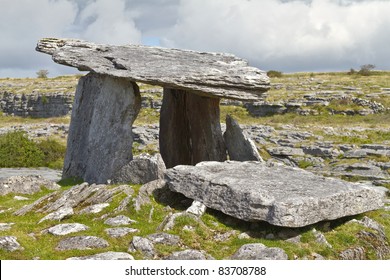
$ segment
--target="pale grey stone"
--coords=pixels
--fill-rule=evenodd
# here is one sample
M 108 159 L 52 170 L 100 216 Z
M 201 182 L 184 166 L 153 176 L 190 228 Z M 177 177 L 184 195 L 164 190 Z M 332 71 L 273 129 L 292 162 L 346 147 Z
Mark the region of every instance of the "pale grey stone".
M 147 236 L 145 237 L 148 239 L 154 244 L 174 245 L 179 245 L 181 242 L 181 240 L 179 236 L 171 234 L 165 233 L 155 233 Z
M 150 83 L 165 87 L 189 90 L 203 96 L 253 101 L 259 100 L 263 93 L 270 88 L 270 82 L 265 72 L 253 67 L 249 67 L 247 62 L 230 54 L 197 52 L 185 50 L 168 49 L 135 45 L 116 46 L 108 45 L 101 45 L 79 40 L 46 38 L 39 41 L 36 50 L 45 53 L 50 54 L 55 62 L 87 71 L 91 71 L 103 75 L 125 78 L 137 82 Z
M 112 218 L 108 218 L 104 223 L 111 226 L 118 226 L 129 225 L 137 222 L 133 220 L 128 217 L 123 215 L 120 215 Z
M 0 196 L 6 195 L 10 193 L 27 194 L 33 194 L 41 191 L 43 186 L 44 187 L 50 190 L 57 190 L 61 188 L 59 185 L 49 180 L 45 179 L 40 176 L 36 175 L 31 175 L 27 176 L 14 176 L 6 178 L 0 179 Z
M 106 252 L 93 255 L 89 256 L 77 257 L 73 257 L 66 259 L 69 260 L 134 260 L 134 257 L 127 253 L 123 252 L 113 252 L 109 251 L 111 252 Z
M 148 258 L 149 259 L 153 259 L 156 254 L 153 243 L 149 240 L 149 239 L 137 236 L 134 236 L 133 239 L 130 244 L 129 248 L 129 252 L 133 252 L 138 251 L 142 253 L 144 257 Z
M 14 196 L 14 199 L 19 201 L 23 201 L 28 200 L 30 199 L 22 196 Z
M 3 236 L 1 237 L 0 238 L 0 249 L 3 250 L 11 252 L 19 250 L 24 250 L 24 249 L 18 242 L 16 237 L 12 236 Z
M 224 134 L 224 138 L 230 159 L 230 160 L 243 161 L 263 161 L 257 149 L 255 144 L 249 137 L 240 127 L 237 121 L 233 119 L 230 115 L 226 115 L 226 130 Z
M 138 229 L 125 227 L 120 227 L 116 228 L 111 228 L 105 229 L 105 232 L 110 236 L 116 238 L 122 237 L 132 233 L 138 233 L 139 231 Z
M 346 249 L 339 254 L 340 259 L 345 260 L 365 260 L 366 258 L 366 253 L 364 248 L 362 247 L 356 247 L 354 248 Z
M 58 209 L 58 210 L 47 215 L 38 222 L 39 223 L 40 223 L 46 220 L 51 220 L 60 221 L 74 214 L 73 208 L 69 207 L 65 207 Z
M 122 167 L 118 172 L 117 171 L 111 180 L 115 183 L 123 182 L 121 183 L 141 184 L 145 184 L 154 180 L 163 179 L 166 168 L 163 160 L 160 154 L 156 154 L 152 156 L 148 154 L 142 154 L 137 156 L 127 164 Z
M 186 210 L 186 212 L 194 215 L 198 217 L 202 216 L 206 211 L 207 208 L 206 207 L 204 204 L 198 201 L 193 201 L 192 205 Z
M 75 237 L 71 237 L 61 240 L 56 248 L 56 250 L 62 251 L 67 250 L 82 250 L 93 249 L 104 248 L 109 246 L 109 243 L 105 240 L 101 238 L 94 236 L 73 236 Z
M 112 77 L 105 75 L 99 75 L 94 72 L 80 78 L 75 97 L 75 102 L 73 107 L 63 171 L 63 178 L 74 177 L 78 177 L 90 183 L 105 183 L 114 176 L 115 173 L 132 160 L 132 145 L 133 141 L 132 130 L 132 125 L 140 109 L 141 99 L 137 85 L 126 79 Z
M 302 149 L 300 148 L 282 147 L 276 147 L 272 148 L 267 148 L 267 150 L 271 155 L 276 156 L 303 156 L 305 155 Z
M 235 230 L 231 230 L 233 231 L 229 231 L 225 233 L 218 233 L 215 235 L 214 235 L 213 239 L 217 242 L 222 242 L 226 241 L 232 237 L 237 235 L 237 231 Z
M 322 244 L 330 248 L 334 248 L 333 247 L 327 240 L 323 233 L 320 232 L 315 229 L 312 230 L 312 231 L 316 239 L 316 242 L 320 244 Z
M 347 182 L 342 180 L 320 176 L 301 169 L 275 164 L 271 166 L 260 162 L 238 162 L 228 161 L 223 163 L 217 162 L 203 162 L 194 166 L 178 166 L 167 170 L 166 179 L 171 189 L 181 193 L 187 197 L 202 202 L 209 208 L 218 210 L 237 218 L 249 221 L 263 220 L 275 225 L 290 227 L 301 227 L 324 220 L 333 220 L 341 217 L 353 215 L 377 209 L 383 207 L 383 193 L 378 192 L 364 184 Z
M 174 252 L 168 256 L 163 259 L 168 260 L 208 260 L 213 259 L 212 257 L 208 255 L 201 251 L 189 249 L 186 249 L 188 250 Z
M 83 209 L 78 213 L 80 214 L 95 214 L 100 212 L 110 205 L 109 203 L 103 203 L 99 204 L 95 204 L 87 207 Z
M 34 175 L 32 176 L 40 176 L 44 179 L 54 182 L 58 182 L 61 178 L 61 171 L 41 167 L 43 168 L 0 168 L 0 179 L 4 179 L 15 176 L 22 176 L 22 177 Z M 26 129 L 28 133 L 29 132 L 34 129 L 29 127 Z M 14 130 L 14 128 L 11 129 Z
M 150 203 L 151 202 L 149 197 L 153 195 L 156 192 L 166 187 L 166 183 L 165 180 L 160 179 L 158 180 L 152 181 L 143 185 L 140 189 L 138 195 L 133 200 L 134 204 L 133 204 L 136 211 L 140 211 L 142 206 Z
M 78 232 L 84 231 L 89 229 L 89 227 L 79 223 L 66 223 L 64 224 L 60 224 L 52 227 L 48 229 L 47 230 L 48 233 L 59 236 L 65 235 Z
M 270 248 L 260 243 L 255 243 L 253 244 L 248 244 L 244 245 L 237 250 L 231 258 L 231 259 L 240 260 L 287 260 L 288 256 L 287 255 L 283 249 L 279 248 L 272 247 Z
M 11 227 L 16 223 L 0 223 L 0 231 L 6 231 L 11 229 Z

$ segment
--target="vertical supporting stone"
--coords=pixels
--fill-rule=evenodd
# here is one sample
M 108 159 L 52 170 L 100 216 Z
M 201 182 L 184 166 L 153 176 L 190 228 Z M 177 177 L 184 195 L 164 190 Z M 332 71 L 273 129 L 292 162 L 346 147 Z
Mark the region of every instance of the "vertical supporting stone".
M 132 146 L 133 140 L 132 129 L 132 125 L 139 112 L 141 105 L 141 100 L 138 87 L 136 84 L 124 78 L 117 78 L 105 75 L 91 73 L 80 79 L 76 92 L 73 108 L 63 172 L 63 178 L 74 177 L 79 177 L 90 183 L 104 183 L 113 176 L 116 171 L 133 159 L 132 152 Z
M 202 161 L 222 161 L 226 160 L 226 149 L 223 138 L 220 123 L 219 98 L 213 98 L 200 96 L 187 91 L 174 89 L 164 88 L 163 102 L 160 115 L 160 135 L 159 140 L 160 148 L 160 152 L 165 163 L 168 168 L 181 164 L 192 165 Z

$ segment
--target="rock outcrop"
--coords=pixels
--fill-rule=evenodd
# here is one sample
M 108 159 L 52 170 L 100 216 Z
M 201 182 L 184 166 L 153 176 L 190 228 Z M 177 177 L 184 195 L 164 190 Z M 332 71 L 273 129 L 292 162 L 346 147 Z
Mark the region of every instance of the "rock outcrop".
M 264 163 L 256 162 L 240 162 L 228 161 L 223 163 L 215 162 L 203 162 L 193 166 L 177 166 L 166 171 L 166 178 L 170 188 L 174 191 L 179 192 L 190 198 L 204 203 L 207 207 L 221 211 L 227 214 L 243 220 L 252 221 L 262 220 L 274 225 L 289 227 L 301 227 L 325 220 L 331 220 L 346 216 L 353 215 L 380 208 L 384 205 L 382 193 L 365 184 L 351 183 L 337 179 L 324 177 L 299 169 L 277 164 L 270 166 Z
M 61 189 L 59 185 L 49 180 L 45 179 L 38 175 L 30 175 L 28 176 L 13 176 L 6 178 L 0 179 L 0 196 L 6 195 L 10 193 L 23 194 L 33 194 L 42 190 L 42 186 L 50 190 L 56 190 Z

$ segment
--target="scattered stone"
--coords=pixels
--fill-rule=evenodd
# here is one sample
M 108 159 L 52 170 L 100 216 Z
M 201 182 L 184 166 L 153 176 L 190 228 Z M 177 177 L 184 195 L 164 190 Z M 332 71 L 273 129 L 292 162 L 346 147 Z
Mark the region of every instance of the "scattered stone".
M 111 205 L 108 203 L 102 203 L 100 204 L 95 204 L 87 207 L 83 209 L 78 213 L 80 214 L 95 214 L 100 212 L 107 207 Z
M 24 177 L 31 176 L 31 175 L 35 176 L 39 175 L 40 176 L 44 179 L 54 182 L 58 182 L 61 178 L 61 171 L 47 168 L 0 168 L 0 180 L 2 179 L 6 179 L 10 177 L 19 177 L 17 176 Z M 19 129 L 25 131 L 28 133 L 29 137 L 33 138 L 34 136 L 35 135 L 30 135 L 29 132 L 33 131 L 35 127 L 31 126 L 26 126 L 28 127 L 23 127 Z M 14 131 L 16 127 L 11 127 L 10 131 Z M 0 127 L 0 134 L 2 134 L 3 133 Z M 4 131 L 6 133 L 7 131 L 8 130 Z
M 301 227 L 324 220 L 330 220 L 365 212 L 383 207 L 383 194 L 380 193 L 364 184 L 352 183 L 336 179 L 319 176 L 304 170 L 276 164 L 272 166 L 258 162 L 240 162 L 228 161 L 223 163 L 217 162 L 203 162 L 194 166 L 177 166 L 166 171 L 166 179 L 171 189 L 181 193 L 190 198 L 204 203 L 207 207 L 221 211 L 228 215 L 248 221 L 263 220 L 275 225 L 289 227 Z
M 250 239 L 251 237 L 248 233 L 244 232 L 242 233 L 237 236 L 238 238 L 238 239 L 242 240 L 243 239 Z
M 30 199 L 22 196 L 14 196 L 14 199 L 19 201 L 23 201 L 28 200 Z
M 383 259 L 387 258 L 390 253 L 390 248 L 388 240 L 386 236 L 379 233 L 370 232 L 362 230 L 356 235 L 359 239 L 364 241 L 368 246 L 374 250 L 377 259 Z
M 365 260 L 366 258 L 365 254 L 365 249 L 362 247 L 356 247 L 354 248 L 346 249 L 339 254 L 340 259 L 343 260 Z
M 305 155 L 302 149 L 298 148 L 284 147 L 276 147 L 272 148 L 267 148 L 268 153 L 269 153 L 274 156 L 303 156 Z
M 123 252 L 113 252 L 109 251 L 111 252 L 106 252 L 93 255 L 90 256 L 76 257 L 67 258 L 67 260 L 134 260 L 133 256 L 130 255 L 130 254 Z
M 107 219 L 104 223 L 111 226 L 118 226 L 129 225 L 137 222 L 133 220 L 128 217 L 123 215 L 120 215 L 115 217 Z
M 286 260 L 289 258 L 288 257 L 284 250 L 280 248 L 276 248 L 272 247 L 270 248 L 260 243 L 255 243 L 253 244 L 248 244 L 244 245 L 235 252 L 231 259 L 240 260 Z
M 208 255 L 201 251 L 189 249 L 182 251 L 174 252 L 168 256 L 163 259 L 168 260 L 208 260 L 213 259 L 212 257 Z
M 89 229 L 89 227 L 79 223 L 68 223 L 64 224 L 60 224 L 52 227 L 44 231 L 46 232 L 46 231 L 51 234 L 58 236 L 67 235 L 73 233 L 84 231 Z
M 257 149 L 255 144 L 248 136 L 240 127 L 237 121 L 233 119 L 230 115 L 226 115 L 226 130 L 224 134 L 224 138 L 225 142 L 228 152 L 230 160 L 243 161 L 263 161 Z
M 316 242 L 320 244 L 322 244 L 330 248 L 333 248 L 331 244 L 327 241 L 325 235 L 313 228 L 313 230 L 312 231 L 316 239 Z
M 16 223 L 0 223 L 0 231 L 6 231 L 11 229 L 11 227 Z
M 133 233 L 137 233 L 140 231 L 137 229 L 125 227 L 120 227 L 118 228 L 111 228 L 105 229 L 105 232 L 110 236 L 114 238 L 119 238 L 127 235 Z
M 198 201 L 193 201 L 192 205 L 186 210 L 186 212 L 194 215 L 198 217 L 200 217 L 205 213 L 207 208 L 206 207 L 204 204 Z
M 225 233 L 218 233 L 215 235 L 214 235 L 213 239 L 217 242 L 222 242 L 226 241 L 232 237 L 237 235 L 237 231 L 233 230 L 231 231 L 229 231 Z
M 149 259 L 153 259 L 156 254 L 153 244 L 149 239 L 137 236 L 134 236 L 132 241 L 130 244 L 129 248 L 129 252 L 133 252 L 138 251 L 142 253 L 144 257 L 148 258 Z
M 19 250 L 24 250 L 24 248 L 17 242 L 17 238 L 13 236 L 4 236 L 0 237 L 0 249 L 11 252 Z
M 148 154 L 141 154 L 141 155 L 134 157 L 134 159 L 127 164 L 122 167 L 114 176 L 112 181 L 115 183 L 121 182 L 122 183 L 141 184 L 145 184 L 154 180 L 163 179 L 166 168 L 163 160 L 160 154 L 156 154 L 152 156 Z
M 363 219 L 359 220 L 354 219 L 349 222 L 352 222 L 357 223 L 362 225 L 368 228 L 376 230 L 377 232 L 383 236 L 386 236 L 384 227 L 380 224 L 376 222 L 377 221 L 371 219 L 366 216 L 364 216 Z
M 59 185 L 49 180 L 45 179 L 40 176 L 36 175 L 30 175 L 28 176 L 14 176 L 2 179 L 0 179 L 0 196 L 6 195 L 10 193 L 27 194 L 33 194 L 41 191 L 43 186 L 50 190 L 57 190 L 61 188 Z
M 134 207 L 137 212 L 140 211 L 142 206 L 150 203 L 151 202 L 149 197 L 155 193 L 158 193 L 160 189 L 161 190 L 166 187 L 166 183 L 165 180 L 160 179 L 158 180 L 152 181 L 143 185 L 140 189 L 138 194 L 136 198 L 134 198 Z
M 63 207 L 54 212 L 49 214 L 43 218 L 38 222 L 38 224 L 46 220 L 51 220 L 60 221 L 74 214 L 73 208 L 69 207 Z
M 170 245 L 174 246 L 175 245 L 180 245 L 181 241 L 180 237 L 172 234 L 164 233 L 157 233 L 151 234 L 145 237 L 148 239 L 154 244 L 159 244 Z
M 56 250 L 62 251 L 67 250 L 82 250 L 93 249 L 104 248 L 109 246 L 109 243 L 105 240 L 101 238 L 94 236 L 73 236 L 75 237 L 70 237 L 60 241 L 57 247 L 56 246 Z
M 315 253 L 312 253 L 311 255 L 314 261 L 315 260 L 325 260 L 325 258 L 321 255 L 317 253 L 313 252 Z

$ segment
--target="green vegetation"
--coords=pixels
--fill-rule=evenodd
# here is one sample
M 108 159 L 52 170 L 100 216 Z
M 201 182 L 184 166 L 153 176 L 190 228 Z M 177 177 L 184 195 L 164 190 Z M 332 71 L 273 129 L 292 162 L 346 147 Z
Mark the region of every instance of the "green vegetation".
M 14 132 L 9 132 L 3 135 L 0 135 L 0 167 L 40 167 L 44 166 L 58 169 L 62 168 L 62 164 L 65 153 L 65 147 L 57 142 L 49 139 L 38 142 L 34 142 L 28 138 L 25 132 L 19 131 Z
M 37 78 L 43 79 L 47 79 L 48 77 L 49 71 L 47 70 L 42 69 L 42 70 L 37 71 Z
M 274 70 L 270 70 L 268 71 L 267 72 L 267 76 L 271 78 L 281 78 L 283 75 L 283 73 L 279 71 Z

